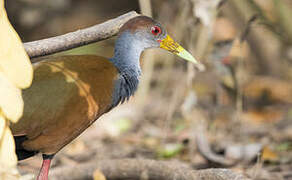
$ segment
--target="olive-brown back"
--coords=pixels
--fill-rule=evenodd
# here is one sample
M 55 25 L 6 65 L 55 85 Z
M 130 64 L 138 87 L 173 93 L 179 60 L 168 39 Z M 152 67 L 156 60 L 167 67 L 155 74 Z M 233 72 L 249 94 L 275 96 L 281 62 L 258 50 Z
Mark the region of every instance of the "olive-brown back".
M 24 135 L 28 138 L 22 145 L 24 149 L 31 151 L 39 151 L 45 154 L 54 154 L 79 135 L 97 119 L 103 114 L 111 109 L 112 95 L 114 88 L 114 83 L 118 75 L 117 70 L 110 61 L 102 57 L 90 55 L 82 55 L 78 56 L 72 56 L 52 57 L 47 61 L 42 61 L 34 66 L 34 79 L 31 87 L 23 92 L 24 106 L 24 114 L 17 124 L 11 124 L 13 136 Z

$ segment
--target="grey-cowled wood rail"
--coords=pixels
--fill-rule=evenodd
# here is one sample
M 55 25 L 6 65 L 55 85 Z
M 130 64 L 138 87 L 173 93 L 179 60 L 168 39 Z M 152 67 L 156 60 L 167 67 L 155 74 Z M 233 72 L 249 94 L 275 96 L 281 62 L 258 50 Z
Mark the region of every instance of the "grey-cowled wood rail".
M 16 144 L 16 151 L 19 160 L 25 159 L 34 155 L 40 152 L 43 156 L 43 163 L 37 179 L 42 180 L 47 179 L 51 160 L 56 153 L 79 135 L 102 115 L 118 105 L 129 99 L 137 89 L 141 72 L 139 59 L 142 51 L 148 48 L 156 48 L 160 47 L 196 64 L 200 68 L 204 67 L 200 63 L 195 60 L 191 54 L 190 54 L 168 36 L 161 24 L 150 18 L 145 16 L 138 16 L 125 23 L 120 29 L 115 45 L 114 57 L 108 59 L 103 57 L 91 55 L 52 57 L 45 59 L 38 63 L 34 64 L 34 79 L 31 87 L 23 92 L 24 106 L 24 111 L 23 116 L 18 123 L 11 125 Z

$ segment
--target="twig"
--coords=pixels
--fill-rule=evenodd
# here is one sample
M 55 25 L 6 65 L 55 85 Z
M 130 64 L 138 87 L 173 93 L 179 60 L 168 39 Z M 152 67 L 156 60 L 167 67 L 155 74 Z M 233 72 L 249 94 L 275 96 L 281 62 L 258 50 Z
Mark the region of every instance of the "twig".
M 243 44 L 247 39 L 247 37 L 251 30 L 253 24 L 257 19 L 257 15 L 252 15 L 254 16 L 251 16 L 246 24 L 246 26 L 243 31 L 239 38 L 240 40 L 240 47 L 239 45 L 240 51 L 240 58 L 238 62 L 235 66 L 235 68 L 231 68 L 232 75 L 236 91 L 236 113 L 235 120 L 239 121 L 241 116 L 243 112 L 243 86 L 242 79 L 246 79 L 245 74 L 240 71 L 241 69 L 245 68 L 244 66 L 244 62 L 242 54 Z
M 135 11 L 131 11 L 114 19 L 109 20 L 101 24 L 98 24 L 91 27 L 79 30 L 62 35 L 54 37 L 36 41 L 24 43 L 24 47 L 30 58 L 48 55 L 66 50 L 67 50 L 91 43 L 103 40 L 111 37 L 117 34 L 121 25 L 122 25 L 127 21 L 132 18 L 139 15 Z
M 139 0 L 139 4 L 140 6 L 141 12 L 143 15 L 152 16 L 152 13 L 151 0 Z
M 237 161 L 229 159 L 228 159 L 223 156 L 218 155 L 213 152 L 206 137 L 204 133 L 205 133 L 202 129 L 198 129 L 198 131 L 196 137 L 196 141 L 198 152 L 206 159 L 210 162 L 215 164 L 217 165 L 226 166 L 224 167 L 229 167 L 237 163 Z
M 278 57 L 278 51 L 276 47 L 269 46 L 271 38 L 272 36 L 272 40 L 274 35 L 268 36 L 269 34 L 263 36 L 263 31 L 259 27 L 255 28 L 251 28 L 249 33 L 246 39 L 247 42 L 250 47 L 251 53 L 257 61 L 253 61 L 253 67 L 255 67 L 259 74 L 267 74 L 267 73 L 271 75 L 278 76 L 284 72 L 285 72 L 285 68 L 281 65 L 280 61 L 275 61 Z M 233 23 L 235 24 L 238 29 L 245 29 L 246 25 L 244 22 L 255 14 L 258 15 L 259 19 L 261 18 L 261 12 L 256 11 L 249 2 L 253 1 L 236 1 L 228 1 L 223 11 L 226 16 L 230 18 Z
M 155 54 L 153 52 L 149 51 L 145 52 L 144 51 L 143 59 L 146 61 L 143 61 L 143 67 L 144 75 L 142 76 L 142 80 L 140 84 L 140 87 L 138 91 L 136 96 L 138 100 L 138 103 L 142 104 L 148 99 L 147 97 L 150 87 L 152 77 L 153 73 L 154 65 Z M 152 11 L 151 0 L 139 0 L 140 10 L 141 8 L 141 13 L 150 17 L 152 17 Z
M 218 9 L 224 5 L 227 1 L 228 0 L 222 0 L 218 3 L 217 7 Z
M 142 175 L 143 177 L 147 176 L 150 180 L 201 180 L 205 179 L 212 180 L 228 180 L 232 179 L 237 180 L 249 180 L 242 175 L 226 169 L 217 169 L 197 170 L 193 170 L 187 166 L 183 165 L 177 165 L 177 162 L 173 163 L 153 160 L 139 159 L 121 159 L 119 160 L 101 160 L 97 162 L 92 162 L 76 166 L 55 168 L 51 170 L 50 179 L 67 180 L 91 179 L 94 171 L 98 169 L 106 176 L 107 180 L 140 179 Z
M 244 43 L 242 42 L 246 40 L 249 33 L 251 29 L 252 24 L 256 21 L 258 17 L 257 15 L 252 15 L 254 16 L 250 17 L 247 23 L 245 28 L 240 37 L 240 43 Z

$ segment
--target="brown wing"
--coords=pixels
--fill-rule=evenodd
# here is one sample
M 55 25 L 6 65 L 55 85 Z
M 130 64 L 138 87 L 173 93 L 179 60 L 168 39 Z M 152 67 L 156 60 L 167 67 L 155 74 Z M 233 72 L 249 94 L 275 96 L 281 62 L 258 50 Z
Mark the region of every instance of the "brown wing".
M 104 113 L 108 111 L 111 105 L 114 81 L 117 77 L 117 69 L 104 57 L 83 55 L 84 56 L 68 56 L 58 57 L 36 64 L 34 68 L 34 78 L 32 86 L 23 92 L 24 106 L 24 115 L 17 124 L 10 125 L 14 135 L 26 135 L 28 140 L 23 143 L 23 147 L 28 150 L 36 150 L 46 154 L 51 154 L 55 153 L 79 135 L 99 117 Z

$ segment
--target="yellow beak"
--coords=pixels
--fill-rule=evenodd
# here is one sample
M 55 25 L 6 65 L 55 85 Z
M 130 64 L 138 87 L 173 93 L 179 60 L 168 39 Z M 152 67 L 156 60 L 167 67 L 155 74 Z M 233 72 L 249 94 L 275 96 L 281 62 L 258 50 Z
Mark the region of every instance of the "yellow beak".
M 164 49 L 172 53 L 177 55 L 182 58 L 195 64 L 197 68 L 201 71 L 203 71 L 205 68 L 203 64 L 202 64 L 198 61 L 187 51 L 177 43 L 168 35 L 160 42 L 160 48 Z

